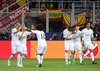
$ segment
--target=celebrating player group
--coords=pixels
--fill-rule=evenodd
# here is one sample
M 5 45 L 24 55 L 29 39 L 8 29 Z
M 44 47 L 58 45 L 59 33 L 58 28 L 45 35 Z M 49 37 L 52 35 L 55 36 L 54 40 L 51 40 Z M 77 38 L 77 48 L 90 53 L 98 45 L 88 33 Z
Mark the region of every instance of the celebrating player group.
M 94 61 L 93 48 L 95 44 L 93 43 L 92 45 L 91 41 L 94 41 L 93 35 L 93 31 L 94 30 L 90 29 L 90 24 L 89 21 L 86 25 L 86 29 L 85 27 L 81 32 L 79 29 L 79 27 L 75 26 L 70 26 L 63 31 L 63 36 L 65 39 L 65 55 L 66 65 L 70 64 L 70 59 L 72 56 L 73 60 L 72 64 L 75 64 L 75 53 L 77 50 L 78 49 L 80 61 L 80 64 L 83 64 L 84 54 L 87 48 L 89 49 L 91 58 L 92 60 L 92 64 L 98 64 L 96 63 L 98 62 Z M 68 52 L 69 48 L 71 52 L 69 58 L 68 57 Z M 81 52 L 81 48 L 83 51 L 83 55 Z M 81 39 L 83 43 L 81 45 Z
M 36 52 L 37 58 L 39 65 L 36 67 L 42 67 L 43 58 L 43 54 L 45 54 L 47 46 L 47 44 L 45 38 L 45 34 L 43 30 L 44 30 L 43 26 L 40 24 L 39 23 L 36 27 L 36 30 L 33 24 L 31 27 L 31 29 L 26 28 L 24 24 L 20 25 L 21 24 L 17 23 L 15 28 L 13 29 L 12 30 L 12 44 L 11 42 L 12 48 L 12 54 L 8 60 L 8 66 L 10 66 L 11 61 L 13 57 L 14 57 L 16 53 L 18 53 L 17 58 L 17 66 L 19 67 L 23 67 L 22 61 L 24 60 L 27 55 L 27 49 L 26 42 L 28 38 L 26 37 L 29 36 L 36 34 L 38 41 L 37 51 Z M 70 26 L 63 31 L 63 36 L 65 40 L 65 55 L 66 65 L 70 64 L 70 60 L 72 56 L 73 60 L 72 64 L 75 64 L 75 53 L 77 50 L 78 49 L 80 61 L 80 64 L 83 64 L 84 55 L 85 51 L 87 48 L 89 49 L 92 61 L 92 64 L 98 64 L 96 63 L 98 62 L 94 61 L 93 48 L 94 44 L 93 44 L 90 42 L 94 40 L 93 37 L 93 32 L 90 28 L 90 23 L 87 23 L 86 28 L 85 28 L 81 31 L 80 31 L 78 26 Z M 69 48 L 71 52 L 69 57 L 68 58 L 68 54 Z M 80 42 L 82 41 L 83 43 Z M 82 52 L 83 49 L 83 54 Z
M 17 53 L 18 53 L 17 60 L 17 66 L 19 67 L 23 67 L 22 60 L 24 60 L 27 55 L 27 49 L 26 44 L 27 36 L 29 35 L 36 34 L 38 40 L 37 53 L 37 58 L 39 65 L 36 67 L 41 67 L 42 65 L 43 59 L 43 55 L 46 51 L 47 45 L 45 38 L 45 34 L 43 30 L 43 26 L 41 24 L 37 25 L 36 29 L 38 30 L 35 30 L 34 25 L 32 25 L 31 30 L 27 28 L 26 28 L 24 24 L 22 26 L 18 23 L 17 23 L 15 28 L 13 29 L 12 30 L 12 44 L 11 42 L 12 48 L 12 54 L 8 60 L 8 66 L 10 66 L 10 63 L 12 59 L 15 55 Z M 23 57 L 22 55 L 23 53 Z

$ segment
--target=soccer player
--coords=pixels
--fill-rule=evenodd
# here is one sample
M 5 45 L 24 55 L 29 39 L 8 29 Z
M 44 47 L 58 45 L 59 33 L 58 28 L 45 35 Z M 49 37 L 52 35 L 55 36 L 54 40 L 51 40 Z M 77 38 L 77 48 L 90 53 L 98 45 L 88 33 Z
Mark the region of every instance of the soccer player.
M 42 66 L 43 58 L 43 54 L 45 54 L 47 48 L 47 44 L 45 38 L 45 34 L 43 30 L 44 29 L 43 26 L 44 25 L 38 24 L 36 28 L 36 30 L 34 30 L 34 25 L 32 25 L 32 31 L 31 32 L 35 34 L 36 34 L 38 40 L 37 53 L 36 51 L 37 57 L 38 63 L 39 63 L 38 67 L 41 67 Z
M 75 26 L 72 27 L 76 29 L 73 31 L 73 36 L 77 38 L 73 40 L 74 42 L 74 53 L 73 64 L 75 64 L 75 54 L 77 50 L 78 49 L 80 61 L 80 64 L 82 64 L 82 60 L 81 47 L 82 47 L 81 44 L 81 30 L 80 32 L 79 27 Z M 70 53 L 69 60 L 71 58 L 71 54 Z
M 13 30 L 12 28 L 12 32 L 11 36 L 12 34 L 12 39 L 11 43 L 12 47 L 12 54 L 8 60 L 8 66 L 10 66 L 10 63 L 13 57 L 15 56 L 16 52 L 18 52 L 18 57 L 17 58 L 18 62 L 17 60 L 17 66 L 20 67 L 22 67 L 20 65 L 21 55 L 20 44 L 20 40 L 19 42 L 17 34 L 20 30 L 20 25 L 21 24 L 17 23 L 15 28 Z
M 71 55 L 73 58 L 74 54 L 74 44 L 73 39 L 76 39 L 76 37 L 73 37 L 72 34 L 73 28 L 70 26 L 63 31 L 63 36 L 65 40 L 65 55 L 66 65 L 68 65 L 69 64 L 68 59 L 68 51 L 70 48 L 71 52 Z
M 91 38 L 93 42 L 94 41 L 93 32 L 92 28 L 91 30 L 90 27 L 90 23 L 88 22 L 85 29 L 82 30 L 82 37 L 83 35 L 82 39 L 84 44 L 83 51 L 83 55 L 82 55 L 84 59 L 84 54 L 86 49 L 88 48 L 90 52 L 90 55 L 92 60 L 92 64 L 97 64 L 96 60 L 95 62 L 94 60 L 93 49 L 93 44 L 91 42 Z
M 27 36 L 32 34 L 31 33 L 31 32 L 26 31 L 26 29 L 25 25 L 23 25 L 22 30 L 18 33 L 19 39 L 21 44 L 20 45 L 22 49 L 22 54 L 23 54 L 22 58 L 24 61 L 25 57 L 27 57 L 27 48 L 26 44 Z

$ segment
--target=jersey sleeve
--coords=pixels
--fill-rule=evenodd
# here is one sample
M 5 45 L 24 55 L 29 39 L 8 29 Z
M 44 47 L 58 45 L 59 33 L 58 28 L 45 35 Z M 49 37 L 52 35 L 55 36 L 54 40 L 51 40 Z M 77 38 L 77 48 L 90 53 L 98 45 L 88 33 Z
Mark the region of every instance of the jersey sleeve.
M 32 33 L 36 34 L 40 33 L 36 30 L 31 30 Z
M 31 32 L 26 31 L 26 34 L 27 36 L 31 34 Z
M 83 38 L 84 34 L 84 28 L 81 32 L 81 35 Z
M 14 32 L 16 32 L 15 28 L 14 30 L 13 28 L 12 32 L 14 35 Z
M 63 38 L 66 38 L 67 36 L 67 32 L 63 31 Z

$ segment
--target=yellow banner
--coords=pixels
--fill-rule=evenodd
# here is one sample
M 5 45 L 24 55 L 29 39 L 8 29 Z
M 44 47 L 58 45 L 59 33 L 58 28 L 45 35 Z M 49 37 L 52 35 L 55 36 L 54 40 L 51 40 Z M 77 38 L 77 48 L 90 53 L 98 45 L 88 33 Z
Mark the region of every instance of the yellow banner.
M 49 14 L 49 18 L 61 18 L 62 17 L 61 13 L 61 9 L 48 9 Z M 46 9 L 42 10 L 40 10 L 40 15 L 44 17 L 46 16 L 43 14 L 46 14 Z
M 81 12 L 83 13 L 76 14 L 74 20 L 75 18 L 75 22 L 74 25 L 81 25 L 85 24 L 86 20 L 86 12 Z M 66 13 L 64 13 L 63 16 L 63 23 L 68 25 L 69 27 L 70 23 L 70 15 Z
M 61 9 L 48 9 L 49 15 L 49 22 L 56 22 L 61 21 L 62 14 L 61 13 Z M 42 10 L 40 10 L 40 19 L 43 21 L 47 20 L 46 19 L 46 11 L 48 10 L 44 9 Z

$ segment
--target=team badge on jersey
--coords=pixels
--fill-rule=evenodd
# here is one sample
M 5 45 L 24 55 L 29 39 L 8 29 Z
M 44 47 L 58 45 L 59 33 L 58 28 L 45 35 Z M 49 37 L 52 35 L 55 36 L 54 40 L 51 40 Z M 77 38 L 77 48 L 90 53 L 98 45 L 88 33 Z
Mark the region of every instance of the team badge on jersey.
M 93 51 L 94 57 L 98 55 L 99 51 L 99 49 L 98 44 L 94 42 L 95 46 L 93 47 Z M 83 55 L 90 58 L 91 56 L 90 57 L 90 52 L 88 48 L 87 48 L 85 52 L 85 55 Z M 92 42 L 91 42 L 92 44 L 94 43 Z

